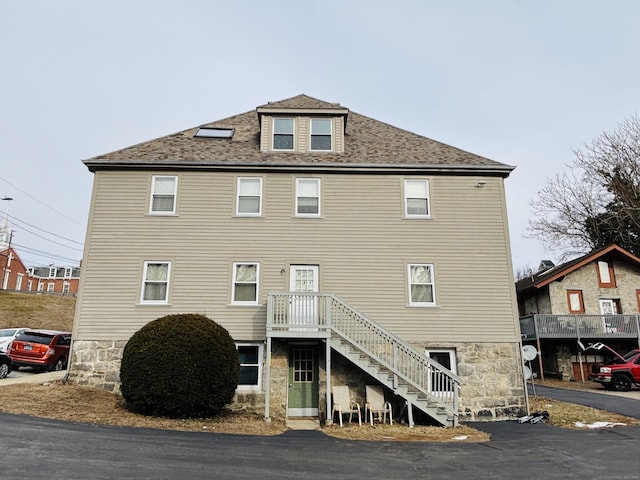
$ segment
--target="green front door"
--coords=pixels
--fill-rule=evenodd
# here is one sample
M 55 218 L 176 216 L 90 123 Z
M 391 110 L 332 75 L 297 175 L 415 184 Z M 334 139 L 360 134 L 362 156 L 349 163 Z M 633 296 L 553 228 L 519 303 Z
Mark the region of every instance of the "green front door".
M 289 351 L 289 376 L 288 399 L 288 417 L 313 416 L 318 416 L 318 403 L 319 399 L 318 390 L 318 373 L 317 350 L 315 346 L 292 345 Z

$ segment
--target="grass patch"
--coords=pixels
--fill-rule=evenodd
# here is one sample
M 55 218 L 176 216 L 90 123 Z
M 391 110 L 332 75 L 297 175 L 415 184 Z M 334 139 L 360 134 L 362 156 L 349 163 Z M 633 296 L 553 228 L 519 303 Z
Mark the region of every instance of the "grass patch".
M 65 296 L 41 293 L 24 293 L 0 291 L 0 328 L 26 327 L 34 329 L 46 329 L 66 331 L 72 331 L 76 300 L 74 296 Z
M 546 423 L 559 427 L 571 429 L 583 429 L 575 426 L 576 422 L 580 422 L 586 424 L 592 424 L 596 422 L 602 422 L 623 423 L 628 426 L 636 425 L 640 424 L 640 420 L 633 418 L 581 405 L 557 401 L 546 397 L 530 397 L 530 407 L 532 412 L 546 410 L 549 414 L 549 418 Z

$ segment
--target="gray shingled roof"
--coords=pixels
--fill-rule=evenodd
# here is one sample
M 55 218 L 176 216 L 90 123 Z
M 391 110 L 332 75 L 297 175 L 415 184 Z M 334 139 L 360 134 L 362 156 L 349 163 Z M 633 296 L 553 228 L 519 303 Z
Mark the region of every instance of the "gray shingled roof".
M 90 170 L 105 168 L 277 168 L 287 167 L 292 168 L 380 170 L 397 170 L 418 169 L 422 171 L 457 171 L 508 176 L 513 167 L 462 150 L 398 128 L 351 111 L 348 112 L 344 153 L 304 152 L 261 152 L 259 146 L 259 124 L 257 110 L 247 112 L 88 159 L 84 161 Z M 300 109 L 347 109 L 338 104 L 325 102 L 305 95 L 300 95 L 288 99 L 263 105 L 257 108 Z M 235 128 L 232 139 L 194 138 L 199 127 Z

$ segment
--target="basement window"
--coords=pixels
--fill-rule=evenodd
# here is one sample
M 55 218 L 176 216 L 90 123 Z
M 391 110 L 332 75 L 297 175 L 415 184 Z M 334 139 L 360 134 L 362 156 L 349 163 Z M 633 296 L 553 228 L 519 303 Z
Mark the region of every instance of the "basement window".
M 218 128 L 204 127 L 200 127 L 194 136 L 201 138 L 232 138 L 234 133 L 235 129 L 231 128 Z

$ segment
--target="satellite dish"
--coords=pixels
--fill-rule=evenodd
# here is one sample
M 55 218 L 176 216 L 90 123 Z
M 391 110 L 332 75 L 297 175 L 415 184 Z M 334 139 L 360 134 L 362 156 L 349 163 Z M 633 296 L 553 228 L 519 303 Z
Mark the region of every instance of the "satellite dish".
M 522 347 L 522 351 L 523 359 L 526 361 L 530 361 L 534 359 L 537 355 L 537 351 L 535 347 L 531 345 L 526 345 Z
M 523 371 L 525 380 L 531 379 L 532 373 L 531 369 L 527 366 L 523 366 Z

